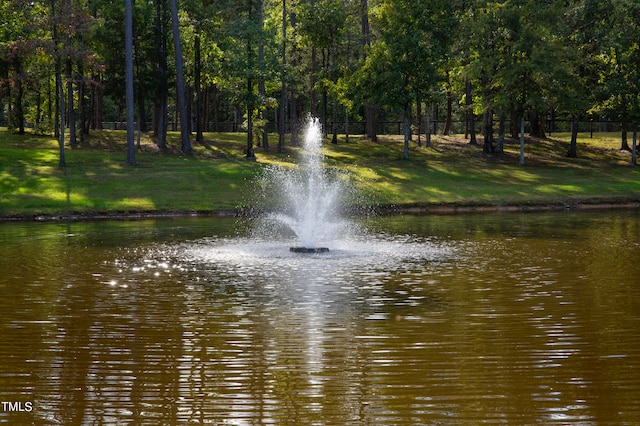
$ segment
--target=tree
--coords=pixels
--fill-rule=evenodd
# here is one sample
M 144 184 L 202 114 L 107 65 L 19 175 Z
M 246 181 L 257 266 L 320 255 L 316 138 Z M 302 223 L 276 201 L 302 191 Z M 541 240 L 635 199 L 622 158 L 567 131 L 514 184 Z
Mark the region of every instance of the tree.
M 279 133 L 278 152 L 283 152 L 285 143 L 286 120 L 287 86 L 286 82 L 287 78 L 287 24 L 287 0 L 282 0 L 282 13 L 281 30 L 282 34 L 281 47 L 281 68 L 280 72 L 281 82 L 279 128 Z
M 176 75 L 177 109 L 178 107 L 180 118 L 180 131 L 181 149 L 183 153 L 188 154 L 192 153 L 192 149 L 189 136 L 189 120 L 186 107 L 185 87 L 184 78 L 183 61 L 180 32 L 179 27 L 177 0 L 170 0 L 170 5 L 174 46 Z
M 58 133 L 59 155 L 59 167 L 62 168 L 66 166 L 65 151 L 64 145 L 65 143 L 65 96 L 62 82 L 61 65 L 61 56 L 59 50 L 58 27 L 58 23 L 56 19 L 56 0 L 50 0 L 51 19 L 52 35 L 53 53 L 55 60 L 56 101 L 58 108 L 56 108 L 57 114 L 59 113 L 59 129 Z M 55 123 L 56 129 L 58 123 Z
M 608 0 L 601 2 L 594 0 L 585 0 L 585 13 L 590 20 L 593 27 L 592 32 L 597 38 L 595 55 L 601 62 L 598 85 L 596 87 L 596 94 L 597 98 L 592 112 L 621 122 L 622 138 L 621 150 L 630 150 L 627 140 L 627 132 L 630 124 L 637 123 L 640 118 L 640 49 L 637 39 L 637 35 L 640 30 L 640 5 L 634 0 Z
M 333 137 L 332 142 L 337 144 L 337 107 L 338 95 L 335 89 L 337 84 L 339 64 L 337 58 L 339 46 L 341 44 L 346 20 L 346 9 L 339 0 L 321 0 L 302 3 L 300 4 L 299 23 L 300 34 L 311 47 L 311 79 L 309 90 L 311 94 L 310 108 L 313 115 L 316 108 L 316 99 L 315 94 L 318 88 L 322 90 L 322 115 L 325 132 L 328 128 L 327 124 L 329 117 L 327 100 L 330 90 L 333 96 L 331 130 Z M 316 54 L 317 49 L 321 51 L 323 60 L 321 65 L 322 69 L 317 73 Z
M 549 56 L 555 63 L 555 77 L 549 88 L 549 96 L 552 106 L 560 112 L 569 116 L 571 133 L 571 137 L 567 153 L 568 157 L 577 158 L 577 144 L 579 119 L 584 117 L 595 101 L 592 88 L 597 87 L 597 81 L 600 65 L 596 51 L 596 29 L 599 16 L 594 15 L 589 4 L 592 0 L 582 0 L 574 3 L 572 8 L 566 10 L 558 21 L 561 24 L 557 30 L 558 37 L 557 44 L 550 49 Z
M 0 98 L 5 98 L 8 116 L 7 122 L 10 131 L 23 135 L 25 131 L 25 102 L 28 95 L 29 81 L 33 78 L 42 78 L 42 75 L 35 75 L 29 65 L 33 64 L 35 55 L 46 42 L 46 37 L 42 30 L 46 26 L 42 19 L 47 17 L 45 5 L 20 0 L 5 0 L 0 3 L 2 10 L 0 14 L 0 55 L 1 82 Z
M 449 30 L 453 24 L 450 3 L 444 0 L 432 1 L 427 3 L 417 0 L 382 0 L 374 10 L 375 22 L 380 32 L 376 42 L 372 44 L 369 54 L 360 73 L 359 80 L 360 88 L 372 94 L 376 103 L 401 111 L 403 119 L 404 147 L 403 158 L 409 158 L 409 147 L 410 131 L 409 120 L 412 102 L 417 98 L 426 98 L 430 90 L 435 86 L 438 76 L 438 64 L 443 60 L 445 51 L 449 44 Z
M 155 5 L 154 28 L 154 36 L 156 47 L 155 53 L 156 65 L 156 80 L 157 82 L 154 99 L 154 132 L 157 146 L 163 150 L 167 149 L 166 141 L 168 122 L 167 124 L 168 83 L 167 44 L 167 32 L 168 20 L 166 6 L 166 0 L 154 0 Z
M 125 43 L 126 79 L 125 83 L 126 87 L 126 106 L 127 128 L 127 165 L 136 165 L 135 155 L 134 134 L 134 87 L 133 64 L 133 11 L 132 0 L 125 0 Z

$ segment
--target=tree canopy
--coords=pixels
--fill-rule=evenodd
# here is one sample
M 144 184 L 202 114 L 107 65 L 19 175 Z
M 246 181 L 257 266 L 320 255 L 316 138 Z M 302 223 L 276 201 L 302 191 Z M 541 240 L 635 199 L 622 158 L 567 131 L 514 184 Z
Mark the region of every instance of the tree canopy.
M 39 132 L 60 134 L 62 116 L 69 129 L 69 144 L 83 143 L 83 135 L 108 123 L 125 123 L 133 115 L 141 131 L 152 131 L 159 147 L 166 148 L 166 133 L 169 128 L 182 131 L 182 149 L 188 153 L 193 132 L 200 141 L 203 131 L 247 131 L 247 157 L 253 156 L 254 143 L 269 149 L 267 131 L 297 132 L 299 119 L 307 112 L 320 116 L 326 131 L 349 133 L 349 123 L 368 121 L 373 113 L 382 121 L 403 121 L 407 144 L 414 128 L 420 132 L 422 115 L 432 119 L 444 109 L 449 132 L 453 118 L 464 123 L 471 116 L 482 117 L 485 152 L 499 151 L 493 140 L 493 118 L 499 118 L 501 135 L 506 121 L 511 122 L 511 135 L 518 135 L 520 119 L 526 116 L 532 134 L 542 136 L 559 116 L 572 123 L 588 118 L 620 122 L 623 130 L 623 149 L 628 149 L 625 132 L 640 121 L 640 6 L 635 0 L 430 0 L 256 0 L 228 1 L 156 0 L 132 3 L 131 44 L 134 102 L 128 104 L 125 86 L 125 3 L 98 0 L 0 0 L 0 124 L 19 134 L 29 125 Z M 356 130 L 374 137 L 376 129 Z M 567 155 L 576 156 L 574 140 Z

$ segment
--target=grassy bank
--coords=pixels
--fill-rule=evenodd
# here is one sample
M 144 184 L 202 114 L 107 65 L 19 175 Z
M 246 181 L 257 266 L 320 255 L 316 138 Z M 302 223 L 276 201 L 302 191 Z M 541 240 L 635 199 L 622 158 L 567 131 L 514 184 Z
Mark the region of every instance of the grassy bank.
M 115 213 L 120 212 L 233 212 L 248 202 L 254 178 L 265 164 L 292 164 L 300 153 L 298 148 L 288 147 L 286 153 L 266 152 L 257 147 L 258 162 L 247 161 L 243 158 L 244 134 L 207 133 L 203 144 L 194 144 L 195 155 L 185 156 L 174 149 L 161 153 L 147 136 L 142 136 L 141 149 L 136 152 L 138 166 L 125 166 L 124 131 L 92 132 L 88 147 L 66 148 L 67 168 L 58 168 L 58 144 L 53 138 L 30 135 L 16 136 L 0 129 L 0 217 L 31 217 L 39 215 Z M 480 146 L 470 146 L 463 137 L 433 137 L 432 147 L 418 147 L 413 141 L 410 161 L 401 159 L 402 143 L 401 137 L 383 137 L 376 143 L 352 136 L 349 143 L 325 144 L 326 162 L 328 166 L 349 171 L 351 178 L 365 195 L 361 202 L 384 206 L 395 205 L 433 208 L 437 207 L 520 206 L 635 202 L 640 200 L 640 169 L 630 165 L 631 153 L 620 151 L 619 133 L 581 135 L 578 159 L 565 158 L 568 135 L 559 134 L 544 140 L 526 139 L 526 165 L 519 166 L 519 146 L 517 141 L 508 141 L 504 155 L 483 155 Z M 171 134 L 170 146 L 178 146 L 176 134 Z M 274 134 L 272 144 L 278 143 Z

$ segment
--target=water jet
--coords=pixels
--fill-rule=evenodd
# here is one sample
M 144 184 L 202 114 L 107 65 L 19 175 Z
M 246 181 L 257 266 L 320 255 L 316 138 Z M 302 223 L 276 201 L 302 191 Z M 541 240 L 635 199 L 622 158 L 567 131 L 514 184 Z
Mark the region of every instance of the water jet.
M 333 171 L 325 169 L 322 151 L 322 127 L 318 118 L 308 117 L 303 139 L 301 160 L 296 167 L 268 167 L 261 181 L 265 203 L 276 204 L 268 210 L 272 212 L 261 218 L 263 231 L 268 232 L 282 231 L 296 237 L 297 243 L 290 245 L 290 252 L 313 254 L 328 252 L 331 243 L 339 237 L 343 237 L 352 224 L 340 216 L 341 202 L 345 195 L 351 193 L 348 181 Z

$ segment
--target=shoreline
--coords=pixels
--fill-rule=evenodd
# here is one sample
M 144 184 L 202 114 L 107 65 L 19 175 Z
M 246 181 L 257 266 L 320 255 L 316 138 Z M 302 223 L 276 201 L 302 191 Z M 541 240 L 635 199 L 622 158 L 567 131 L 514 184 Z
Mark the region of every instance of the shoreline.
M 368 208 L 377 216 L 412 215 L 446 215 L 500 213 L 572 211 L 640 209 L 640 200 L 625 199 L 604 201 L 590 200 L 580 202 L 569 200 L 563 202 L 532 204 L 467 204 L 463 203 L 439 204 L 384 205 L 372 206 Z M 0 223 L 19 222 L 76 222 L 80 221 L 137 220 L 182 218 L 215 217 L 228 218 L 249 216 L 250 209 L 237 208 L 233 209 L 210 210 L 204 211 L 199 210 L 135 211 L 72 212 L 23 214 L 17 215 L 0 215 Z M 354 211 L 353 216 L 359 216 Z

